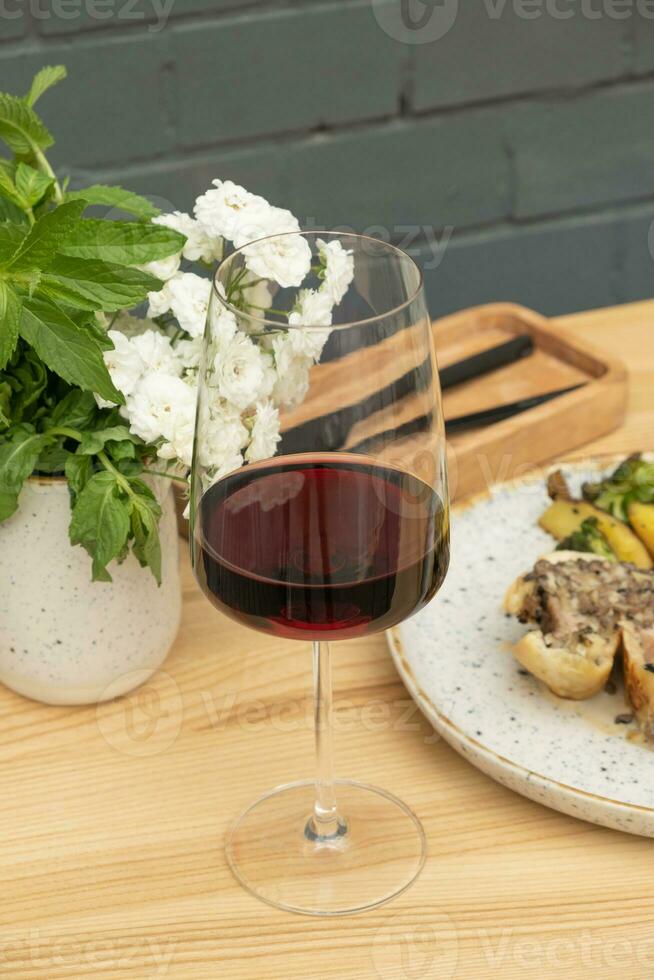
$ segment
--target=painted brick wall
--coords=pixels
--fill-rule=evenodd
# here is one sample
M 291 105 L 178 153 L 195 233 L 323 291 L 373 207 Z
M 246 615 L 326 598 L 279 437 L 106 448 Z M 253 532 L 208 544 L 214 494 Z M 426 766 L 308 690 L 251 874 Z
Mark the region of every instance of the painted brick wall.
M 155 197 L 162 207 L 186 209 L 215 176 L 229 177 L 294 210 L 308 227 L 348 226 L 386 236 L 410 249 L 424 265 L 431 309 L 435 316 L 474 303 L 507 299 L 555 313 L 654 296 L 654 264 L 647 241 L 654 216 L 654 0 L 423 0 L 267 0 L 0 0 L 0 90 L 21 91 L 41 64 L 64 62 L 71 79 L 46 97 L 40 107 L 57 138 L 52 161 L 77 184 L 91 180 L 115 181 Z

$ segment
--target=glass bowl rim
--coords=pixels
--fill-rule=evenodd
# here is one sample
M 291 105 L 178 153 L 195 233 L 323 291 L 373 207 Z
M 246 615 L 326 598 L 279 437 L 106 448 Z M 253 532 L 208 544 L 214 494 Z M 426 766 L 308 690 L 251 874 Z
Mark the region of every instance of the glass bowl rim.
M 424 284 L 424 276 L 421 268 L 409 253 L 395 245 L 377 237 L 348 231 L 301 230 L 292 231 L 263 236 L 236 249 L 222 261 L 218 265 L 212 277 L 212 292 L 223 307 L 239 318 L 244 318 L 259 326 L 272 327 L 278 330 L 302 329 L 307 330 L 338 330 L 375 323 L 399 313 L 411 305 L 422 291 Z M 230 304 L 217 287 L 218 275 L 224 265 L 253 245 L 266 241 L 298 235 L 314 238 L 321 237 L 330 237 L 334 239 L 352 238 L 381 245 L 410 263 L 417 273 L 418 278 L 415 289 L 403 302 L 385 312 L 367 318 L 327 326 L 310 324 L 290 324 L 277 320 L 271 320 L 245 312 Z

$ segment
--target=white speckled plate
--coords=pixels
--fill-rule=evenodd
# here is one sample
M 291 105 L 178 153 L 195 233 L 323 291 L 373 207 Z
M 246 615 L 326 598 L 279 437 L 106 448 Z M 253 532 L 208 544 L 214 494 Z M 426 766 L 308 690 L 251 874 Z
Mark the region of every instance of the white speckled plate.
M 501 604 L 507 586 L 542 554 L 554 549 L 552 538 L 535 524 L 547 501 L 543 475 L 537 479 L 494 487 L 490 495 L 452 513 L 452 555 L 449 573 L 439 594 L 423 611 L 387 635 L 391 652 L 408 690 L 442 737 L 475 766 L 509 788 L 543 804 L 579 818 L 635 834 L 654 837 L 654 753 L 639 741 L 636 724 L 618 724 L 614 718 L 628 711 L 620 685 L 614 695 L 604 692 L 583 703 L 556 698 L 535 678 L 525 673 L 509 651 L 526 628 L 503 614 Z M 605 460 L 562 467 L 573 487 L 613 468 L 616 462 Z

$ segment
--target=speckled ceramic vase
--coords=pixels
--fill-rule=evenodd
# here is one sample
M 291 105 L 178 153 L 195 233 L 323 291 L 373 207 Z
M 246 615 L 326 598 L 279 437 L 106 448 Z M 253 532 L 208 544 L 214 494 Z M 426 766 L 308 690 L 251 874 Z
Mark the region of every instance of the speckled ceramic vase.
M 0 681 L 22 695 L 50 704 L 89 704 L 120 696 L 145 681 L 163 662 L 178 631 L 181 607 L 177 528 L 172 494 L 167 483 L 155 488 L 163 508 L 160 530 L 162 549 L 162 584 L 159 588 L 149 570 L 141 568 L 131 553 L 122 564 L 111 563 L 112 583 L 91 582 L 91 559 L 80 546 L 72 547 L 67 537 L 70 518 L 69 492 L 65 480 L 56 479 L 29 479 L 22 490 L 18 511 L 0 526 Z

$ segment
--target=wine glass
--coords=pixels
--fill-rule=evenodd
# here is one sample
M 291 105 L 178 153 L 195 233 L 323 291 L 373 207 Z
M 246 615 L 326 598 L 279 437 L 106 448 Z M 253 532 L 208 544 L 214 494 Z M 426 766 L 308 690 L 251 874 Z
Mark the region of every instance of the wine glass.
M 349 780 L 332 778 L 330 641 L 360 637 L 393 627 L 430 601 L 443 581 L 449 561 L 449 520 L 444 433 L 438 375 L 420 269 L 409 256 L 392 245 L 363 235 L 305 232 L 313 256 L 304 287 L 317 289 L 322 286 L 319 258 L 325 242 L 337 242 L 354 257 L 354 278 L 334 310 L 332 327 L 288 324 L 298 293 L 252 273 L 248 260 L 256 251 L 250 244 L 232 253 L 218 268 L 210 301 L 200 372 L 191 497 L 191 550 L 196 578 L 213 605 L 240 623 L 269 635 L 313 643 L 316 779 L 279 786 L 256 801 L 236 821 L 227 837 L 226 854 L 235 877 L 257 897 L 278 908 L 315 915 L 346 914 L 378 906 L 404 891 L 420 873 L 426 855 L 425 833 L 409 807 L 384 790 Z M 221 352 L 236 323 L 274 362 L 278 378 L 270 396 L 281 403 L 281 440 L 245 466 L 227 448 L 230 420 L 219 422 L 225 381 Z M 287 234 L 262 240 L 257 246 L 287 254 Z M 246 361 L 232 366 L 228 381 L 238 387 L 249 369 Z

